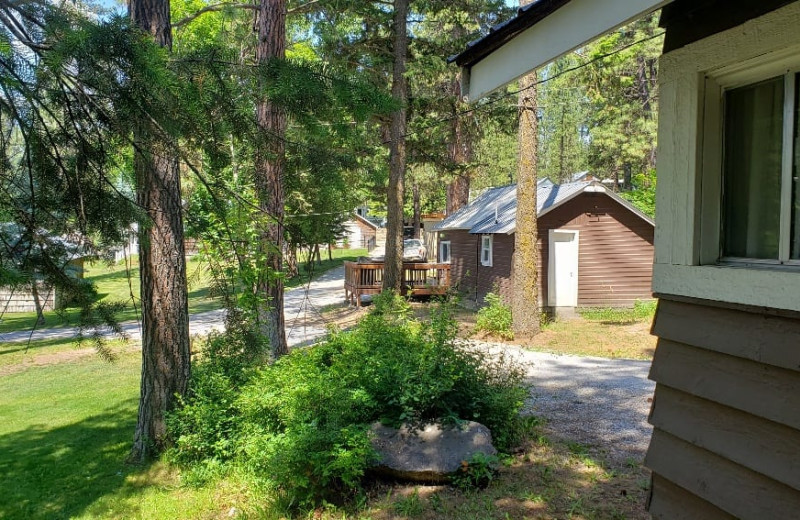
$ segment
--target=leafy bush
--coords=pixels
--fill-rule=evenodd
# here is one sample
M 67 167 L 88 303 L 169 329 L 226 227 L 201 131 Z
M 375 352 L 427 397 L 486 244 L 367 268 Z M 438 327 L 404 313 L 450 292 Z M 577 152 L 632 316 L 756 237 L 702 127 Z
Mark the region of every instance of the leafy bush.
M 498 294 L 494 292 L 486 293 L 485 300 L 486 305 L 480 309 L 477 314 L 476 331 L 484 331 L 495 334 L 504 339 L 513 339 L 512 322 L 512 314 L 510 306 L 504 304 Z
M 461 466 L 452 479 L 452 484 L 463 491 L 479 488 L 486 488 L 496 476 L 500 462 L 499 458 L 495 455 L 487 455 L 483 453 L 476 453 L 467 461 L 462 461 Z
M 511 448 L 520 430 L 519 412 L 527 395 L 522 370 L 500 356 L 457 343 L 451 304 L 442 303 L 433 312 L 430 322 L 421 324 L 408 318 L 408 304 L 394 294 L 378 296 L 373 309 L 353 331 L 332 333 L 325 344 L 297 351 L 251 373 L 239 392 L 231 376 L 220 378 L 220 372 L 198 371 L 190 403 L 173 416 L 172 429 L 178 436 L 172 460 L 201 466 L 203 457 L 235 461 L 259 483 L 294 506 L 310 506 L 326 501 L 335 502 L 359 494 L 361 478 L 375 456 L 369 441 L 369 425 L 374 422 L 420 425 L 435 420 L 454 423 L 466 420 L 476 420 L 491 428 L 497 446 L 500 450 Z
M 226 320 L 226 333 L 212 333 L 200 348 L 200 359 L 194 363 L 189 390 L 177 409 L 167 416 L 167 426 L 173 447 L 167 451 L 166 456 L 169 461 L 183 467 L 192 466 L 191 480 L 201 484 L 219 472 L 210 468 L 223 469 L 223 464 L 236 456 L 235 441 L 240 427 L 241 417 L 239 397 L 242 386 L 250 379 L 254 366 L 266 357 L 266 345 L 258 336 L 253 334 L 242 317 L 233 310 L 229 310 Z

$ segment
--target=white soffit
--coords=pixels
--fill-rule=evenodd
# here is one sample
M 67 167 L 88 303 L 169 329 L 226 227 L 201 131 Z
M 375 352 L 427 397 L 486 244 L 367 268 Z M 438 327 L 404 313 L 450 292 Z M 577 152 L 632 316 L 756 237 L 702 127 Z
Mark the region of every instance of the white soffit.
M 606 33 L 659 8 L 673 0 L 572 0 L 533 26 L 527 29 L 471 67 L 462 77 L 469 78 L 465 90 L 470 101 L 476 100 Z

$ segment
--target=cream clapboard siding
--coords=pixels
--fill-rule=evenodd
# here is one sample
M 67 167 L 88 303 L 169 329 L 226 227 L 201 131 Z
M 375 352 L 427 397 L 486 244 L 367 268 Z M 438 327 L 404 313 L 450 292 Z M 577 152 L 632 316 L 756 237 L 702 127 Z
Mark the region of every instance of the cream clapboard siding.
M 712 231 L 718 227 L 718 204 L 711 203 L 719 197 L 719 175 L 709 170 L 719 165 L 711 159 L 719 153 L 714 143 L 718 141 L 714 135 L 705 136 L 702 132 L 706 113 L 705 98 L 706 76 L 723 76 L 756 67 L 768 61 L 785 62 L 789 56 L 800 57 L 800 3 L 796 2 L 768 14 L 663 55 L 659 65 L 659 138 L 656 243 L 653 289 L 656 293 L 685 295 L 693 297 L 794 310 L 800 310 L 800 276 L 774 271 L 704 266 L 700 269 L 684 269 L 680 267 L 700 265 L 704 248 L 714 250 L 718 247 Z M 711 237 L 702 243 L 704 234 Z
M 800 505 L 800 312 L 800 274 L 784 270 L 739 268 L 702 264 L 716 261 L 719 241 L 719 134 L 706 130 L 721 117 L 718 93 L 710 91 L 721 77 L 800 55 L 800 1 L 662 56 L 659 71 L 660 93 L 656 252 L 652 289 L 661 297 L 652 332 L 659 337 L 650 376 L 657 383 L 650 419 L 655 428 L 645 463 L 654 472 L 650 510 L 654 519 L 748 519 L 797 518 Z

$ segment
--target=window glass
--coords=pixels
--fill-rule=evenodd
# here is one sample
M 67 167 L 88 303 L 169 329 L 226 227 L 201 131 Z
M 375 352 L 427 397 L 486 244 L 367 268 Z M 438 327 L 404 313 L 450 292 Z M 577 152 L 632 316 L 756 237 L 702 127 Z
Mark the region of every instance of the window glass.
M 491 266 L 492 262 L 492 236 L 483 236 L 482 239 L 481 264 L 487 266 Z
M 450 263 L 450 241 L 441 241 L 440 244 L 440 262 L 445 263 Z
M 779 255 L 784 91 L 783 76 L 730 90 L 725 95 L 725 122 L 723 198 L 723 240 L 722 253 L 724 257 L 736 257 L 762 259 L 778 259 Z

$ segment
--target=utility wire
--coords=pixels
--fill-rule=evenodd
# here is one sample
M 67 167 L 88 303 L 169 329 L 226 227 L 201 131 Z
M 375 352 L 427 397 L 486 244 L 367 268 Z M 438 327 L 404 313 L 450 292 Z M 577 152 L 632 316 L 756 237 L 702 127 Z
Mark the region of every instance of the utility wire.
M 438 119 L 419 129 L 407 133 L 402 136 L 403 138 L 415 135 L 419 132 L 433 128 L 441 124 L 452 121 L 460 117 L 476 112 L 487 109 L 498 102 L 507 98 L 513 96 L 564 75 L 584 68 L 606 58 L 613 56 L 630 48 L 663 36 L 666 33 L 662 32 L 646 37 L 621 47 L 613 51 L 596 56 L 578 65 L 569 68 L 535 82 L 525 88 L 509 91 L 501 95 L 467 109 L 459 111 L 452 115 Z M 391 144 L 391 139 L 382 142 L 382 144 Z

